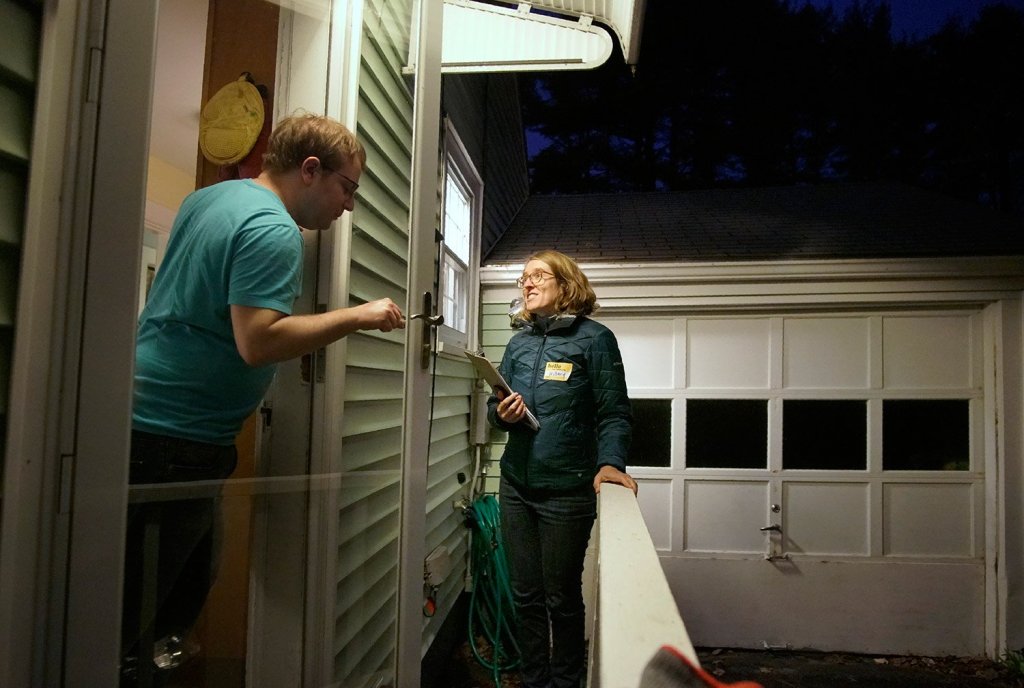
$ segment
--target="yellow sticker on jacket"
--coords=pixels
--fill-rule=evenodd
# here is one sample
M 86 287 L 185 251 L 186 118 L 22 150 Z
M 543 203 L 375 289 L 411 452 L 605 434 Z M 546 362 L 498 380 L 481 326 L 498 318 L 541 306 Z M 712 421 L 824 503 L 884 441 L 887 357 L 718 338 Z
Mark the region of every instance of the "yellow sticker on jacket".
M 573 367 L 573 363 L 551 362 L 547 362 L 545 367 L 544 380 L 552 380 L 566 382 L 569 378 Z

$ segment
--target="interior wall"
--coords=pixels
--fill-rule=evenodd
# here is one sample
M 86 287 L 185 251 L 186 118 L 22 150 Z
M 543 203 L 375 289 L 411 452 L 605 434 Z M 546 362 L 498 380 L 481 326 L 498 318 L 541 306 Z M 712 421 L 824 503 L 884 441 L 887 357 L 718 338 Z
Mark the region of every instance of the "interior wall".
M 277 43 L 280 8 L 275 4 L 250 0 L 210 0 L 210 5 L 207 35 L 207 55 L 203 82 L 202 103 L 206 103 L 213 94 L 227 83 L 237 80 L 243 72 L 249 72 L 255 82 L 266 86 L 273 100 L 277 62 Z M 219 167 L 208 161 L 197 152 L 197 189 L 215 183 L 219 178 Z
M 183 200 L 190 193 L 195 190 L 195 177 L 194 172 L 190 174 L 168 163 L 161 158 L 150 156 L 148 165 L 147 186 L 147 200 L 160 206 L 170 212 L 175 213 Z
M 195 189 L 199 123 L 210 0 L 163 0 L 159 5 L 156 62 L 153 79 L 153 110 L 151 119 L 147 190 L 147 225 L 163 228 L 165 224 L 150 217 L 156 212 L 173 215 L 186 195 Z
M 273 3 L 248 0 L 210 0 L 208 16 L 201 107 L 224 85 L 237 79 L 244 72 L 249 72 L 257 84 L 266 85 L 273 100 L 276 72 L 279 7 Z M 245 660 L 247 638 L 252 498 L 234 497 L 223 502 L 224 547 L 216 580 L 196 628 L 197 640 L 208 658 Z M 254 414 L 246 422 L 236 441 L 239 464 L 230 479 L 254 477 L 258 414 Z M 205 159 L 199 151 L 196 143 L 196 189 L 211 185 L 221 180 L 219 167 Z

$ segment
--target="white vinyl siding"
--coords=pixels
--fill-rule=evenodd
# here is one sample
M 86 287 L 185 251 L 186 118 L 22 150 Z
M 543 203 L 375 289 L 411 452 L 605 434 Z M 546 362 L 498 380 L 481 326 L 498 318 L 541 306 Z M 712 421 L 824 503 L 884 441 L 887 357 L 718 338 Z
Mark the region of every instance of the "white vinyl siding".
M 4 39 L 0 43 L 0 438 L 6 435 L 8 396 L 24 219 L 37 70 L 40 6 L 0 0 L 0 23 L 4 28 Z M 0 471 L 3 465 L 4 447 L 0 439 Z
M 429 554 L 439 547 L 445 547 L 453 567 L 433 595 L 437 605 L 435 616 L 424 619 L 424 635 L 423 652 L 425 653 L 464 587 L 468 547 L 467 532 L 460 513 L 451 506 L 464 495 L 465 490 L 458 477 L 460 473 L 468 480 L 472 471 L 473 454 L 469 444 L 470 401 L 474 380 L 471 367 L 465 362 L 439 355 L 432 364 L 434 378 L 431 411 L 430 449 L 428 461 L 426 504 L 425 552 Z
M 485 355 L 497 366 L 500 362 L 508 342 L 517 331 L 510 327 L 509 302 L 488 302 L 482 304 L 481 347 Z M 500 474 L 499 462 L 507 439 L 507 433 L 492 428 L 491 433 L 491 444 L 485 449 L 488 453 L 484 456 L 490 461 L 487 467 L 487 477 L 484 483 L 484 492 L 497 494 Z
M 401 447 L 403 408 L 404 332 L 384 333 L 373 331 L 352 333 L 347 339 L 341 454 L 333 462 L 341 471 L 341 491 L 338 499 L 334 661 L 334 679 L 341 685 L 361 686 L 391 673 L 395 661 L 401 490 Z M 361 49 L 357 135 L 367 150 L 368 166 L 362 177 L 353 219 L 348 282 L 350 306 L 388 296 L 400 305 L 406 301 L 413 98 L 402 75 L 408 48 L 412 8 L 408 2 L 366 2 Z
M 340 471 L 341 488 L 338 505 L 334 656 L 334 680 L 344 686 L 362 686 L 390 673 L 396 650 L 401 519 L 405 330 L 389 332 L 357 332 L 346 338 L 345 374 L 341 453 L 331 461 Z M 420 302 L 407 296 L 413 136 L 413 79 L 405 73 L 415 2 L 368 0 L 363 10 L 357 134 L 367 151 L 368 163 L 360 181 L 349 252 L 349 303 L 354 305 L 387 296 L 400 304 Z M 468 480 L 473 458 L 468 442 L 469 402 L 473 381 L 468 364 L 439 355 L 430 365 L 434 376 L 432 405 L 421 410 L 432 417 L 426 486 L 408 486 L 426 490 L 425 551 L 446 547 L 453 567 L 434 593 L 438 612 L 423 621 L 422 653 L 426 651 L 464 587 L 467 536 L 459 513 L 451 507 L 464 491 L 458 477 L 461 472 Z M 422 566 L 422 562 L 403 562 L 409 566 Z

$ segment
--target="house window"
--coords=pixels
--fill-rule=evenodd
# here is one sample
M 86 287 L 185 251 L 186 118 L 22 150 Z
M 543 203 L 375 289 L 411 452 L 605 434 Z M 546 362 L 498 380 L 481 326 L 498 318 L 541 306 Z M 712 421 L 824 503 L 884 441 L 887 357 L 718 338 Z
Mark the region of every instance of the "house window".
M 655 467 L 667 468 L 671 466 L 672 404 L 671 399 L 631 399 L 633 419 L 632 440 L 627 465 L 632 466 Z
M 884 400 L 883 405 L 883 470 L 969 470 L 969 400 Z
M 446 121 L 445 156 L 439 265 L 440 312 L 444 315 L 444 322 L 438 333 L 441 348 L 466 349 L 475 333 L 475 320 L 471 316 L 476 310 L 481 216 L 483 184 L 450 119 Z
M 862 400 L 783 400 L 783 469 L 850 470 L 867 470 L 867 402 Z
M 686 465 L 692 468 L 738 468 L 763 469 L 767 467 L 768 446 L 767 437 L 767 400 L 727 399 L 689 399 L 686 405 Z

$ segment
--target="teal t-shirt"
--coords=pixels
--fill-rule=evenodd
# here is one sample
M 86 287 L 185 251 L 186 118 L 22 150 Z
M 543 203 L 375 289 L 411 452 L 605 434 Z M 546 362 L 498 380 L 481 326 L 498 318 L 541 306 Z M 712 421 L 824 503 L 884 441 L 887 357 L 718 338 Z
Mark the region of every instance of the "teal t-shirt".
M 243 423 L 263 398 L 277 366 L 250 367 L 237 352 L 230 317 L 230 305 L 268 308 L 290 315 L 301 285 L 303 244 L 300 230 L 275 193 L 249 180 L 224 181 L 193 193 L 184 200 L 174 223 L 168 245 L 140 319 L 137 340 L 133 414 L 133 426 L 136 430 L 222 445 L 232 444 Z

